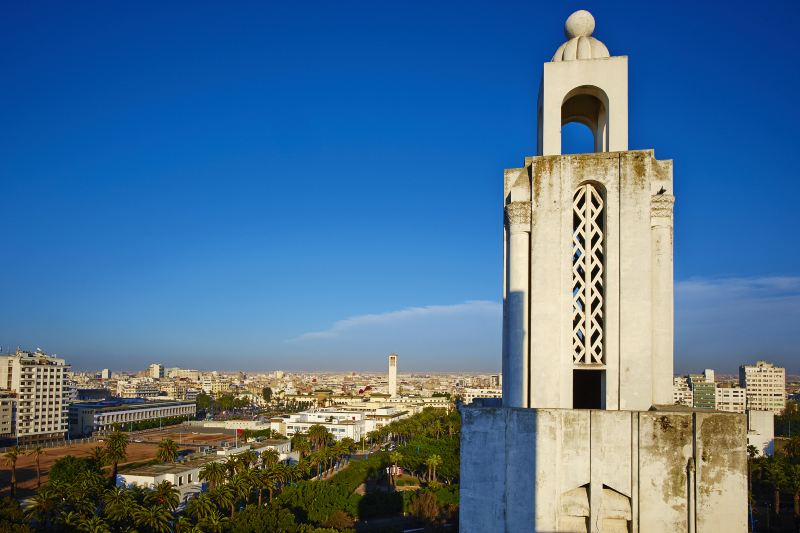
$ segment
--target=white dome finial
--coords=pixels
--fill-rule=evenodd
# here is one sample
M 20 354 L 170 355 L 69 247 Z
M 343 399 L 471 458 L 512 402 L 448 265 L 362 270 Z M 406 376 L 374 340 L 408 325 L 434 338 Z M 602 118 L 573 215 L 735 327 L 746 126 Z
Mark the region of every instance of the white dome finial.
M 568 39 L 579 37 L 588 37 L 592 35 L 595 27 L 595 20 L 591 13 L 585 10 L 578 10 L 571 14 L 567 19 L 565 23 L 565 34 Z
M 595 26 L 595 20 L 591 13 L 585 10 L 577 10 L 567 18 L 564 28 L 567 41 L 560 46 L 552 58 L 554 62 L 577 60 L 606 58 L 610 55 L 608 50 L 602 42 L 592 36 Z

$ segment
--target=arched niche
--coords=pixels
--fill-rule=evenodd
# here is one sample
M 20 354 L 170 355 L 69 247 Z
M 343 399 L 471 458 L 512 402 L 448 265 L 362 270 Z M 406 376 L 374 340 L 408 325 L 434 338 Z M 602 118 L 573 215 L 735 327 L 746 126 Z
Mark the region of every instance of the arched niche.
M 563 99 L 561 107 L 561 126 L 575 122 L 588 126 L 594 137 L 594 152 L 608 152 L 609 142 L 608 97 L 603 90 L 595 86 L 584 85 L 571 90 Z

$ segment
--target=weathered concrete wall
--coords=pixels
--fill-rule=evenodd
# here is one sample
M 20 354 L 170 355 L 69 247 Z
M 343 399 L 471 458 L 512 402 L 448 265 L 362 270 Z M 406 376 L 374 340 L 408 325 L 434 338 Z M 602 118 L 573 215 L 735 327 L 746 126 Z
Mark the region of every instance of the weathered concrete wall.
M 672 402 L 673 352 L 673 225 L 672 161 L 658 161 L 651 150 L 529 157 L 523 168 L 506 170 L 504 180 L 506 219 L 504 253 L 504 381 L 504 404 L 508 407 L 573 408 L 573 369 L 586 368 L 604 370 L 604 409 L 644 410 L 655 404 L 668 404 Z M 603 325 L 603 364 L 574 363 L 575 346 L 573 317 L 574 194 L 585 183 L 593 183 L 604 197 Z
M 731 413 L 492 408 L 463 407 L 462 414 L 460 530 L 464 532 L 527 531 L 554 532 L 655 532 L 695 531 L 699 533 L 746 532 L 746 432 L 744 415 Z

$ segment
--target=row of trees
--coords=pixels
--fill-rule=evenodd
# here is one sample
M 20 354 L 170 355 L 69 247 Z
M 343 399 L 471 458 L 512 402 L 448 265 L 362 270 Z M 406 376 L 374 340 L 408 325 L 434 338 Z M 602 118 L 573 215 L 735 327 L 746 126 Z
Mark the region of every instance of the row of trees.
M 748 446 L 749 459 L 750 497 L 756 508 L 767 507 L 768 511 L 764 517 L 766 522 L 774 527 L 776 523 L 780 523 L 783 495 L 789 495 L 792 502 L 792 514 L 795 528 L 800 527 L 800 435 L 791 438 L 782 450 L 777 450 L 774 456 L 757 456 L 757 450 L 752 446 Z

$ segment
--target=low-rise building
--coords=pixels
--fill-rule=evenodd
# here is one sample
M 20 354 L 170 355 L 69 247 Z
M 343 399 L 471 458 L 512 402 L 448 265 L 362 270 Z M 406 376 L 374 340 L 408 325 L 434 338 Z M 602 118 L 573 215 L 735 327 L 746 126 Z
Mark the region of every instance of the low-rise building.
M 198 494 L 204 490 L 205 485 L 200 477 L 200 473 L 204 466 L 212 462 L 223 462 L 226 458 L 214 454 L 176 463 L 163 463 L 138 467 L 117 475 L 116 485 L 122 487 L 131 487 L 136 486 L 148 489 L 152 489 L 163 481 L 168 481 L 179 491 L 182 504 L 194 494 Z
M 774 451 L 774 413 L 770 411 L 747 410 L 747 432 L 748 446 L 754 446 L 758 455 L 773 455 Z
M 464 404 L 470 404 L 477 398 L 502 398 L 502 388 L 465 388 L 463 391 Z
M 365 413 L 354 411 L 345 411 L 334 408 L 326 408 L 306 411 L 272 418 L 270 422 L 270 429 L 291 438 L 296 433 L 307 433 L 309 428 L 314 425 L 320 425 L 326 428 L 337 441 L 348 437 L 358 442 L 367 432 L 367 419 Z
M 160 388 L 158 383 L 150 378 L 135 378 L 128 380 L 120 380 L 117 384 L 117 396 L 121 398 L 153 398 L 158 397 L 161 393 Z
M 196 406 L 195 402 L 171 401 L 159 401 L 155 402 L 139 401 L 110 400 L 101 402 L 89 402 L 72 404 L 69 408 L 69 424 L 70 436 L 74 438 L 110 431 L 117 425 L 124 427 L 127 423 L 131 425 L 143 421 L 179 417 L 194 418 L 196 411 Z

